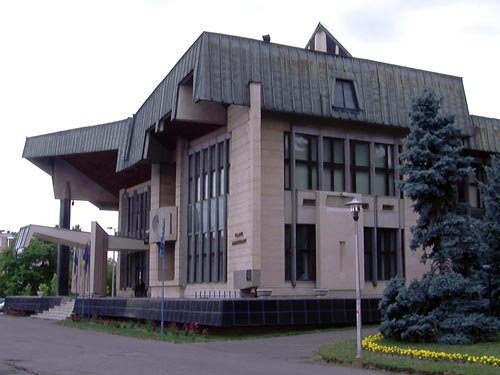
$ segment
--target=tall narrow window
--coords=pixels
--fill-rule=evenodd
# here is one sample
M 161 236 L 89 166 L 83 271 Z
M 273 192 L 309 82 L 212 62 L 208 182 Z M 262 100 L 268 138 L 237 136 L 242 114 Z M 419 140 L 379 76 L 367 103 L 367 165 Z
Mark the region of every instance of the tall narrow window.
M 224 140 L 215 144 L 203 146 L 199 150 L 190 152 L 189 159 L 189 185 L 188 190 L 189 200 L 187 218 L 187 224 L 188 252 L 187 279 L 189 283 L 214 282 L 226 281 L 226 258 L 227 251 L 226 236 L 227 224 L 227 205 L 229 158 L 229 140 Z
M 290 281 L 291 279 L 291 225 L 289 224 L 285 224 L 285 240 L 284 242 L 285 246 L 284 250 L 285 262 L 285 281 Z
M 349 80 L 340 79 L 336 79 L 334 89 L 334 107 L 354 110 L 358 109 L 358 102 L 356 96 L 354 85 L 353 81 Z
M 374 232 L 374 228 L 369 227 L 365 227 L 364 230 L 364 270 L 365 280 L 369 281 L 373 280 L 373 267 L 374 269 L 373 260 L 373 248 L 374 240 L 373 242 Z
M 290 161 L 291 157 L 290 152 L 290 133 L 286 132 L 284 134 L 284 186 L 285 190 L 290 190 L 291 186 L 290 185 Z
M 476 208 L 483 208 L 480 193 L 479 183 L 486 183 L 487 178 L 485 173 L 484 168 L 481 164 L 474 163 L 473 166 L 474 170 L 469 177 L 468 182 L 469 182 L 468 191 L 468 201 L 471 207 Z
M 296 276 L 298 281 L 313 281 L 316 277 L 316 248 L 315 229 L 315 225 L 298 225 L 296 227 Z
M 379 280 L 389 280 L 397 275 L 397 241 L 398 229 L 377 228 L 377 272 Z
M 381 196 L 395 196 L 394 171 L 394 154 L 392 145 L 375 143 L 374 148 L 375 170 L 375 194 Z
M 374 275 L 379 280 L 389 280 L 397 276 L 398 270 L 398 247 L 397 243 L 398 229 L 388 228 L 374 228 L 366 227 L 364 230 L 364 254 L 365 280 L 374 280 Z M 402 275 L 404 272 L 404 259 L 403 252 L 401 249 L 401 258 L 403 265 Z M 375 268 L 374 263 L 376 259 L 376 275 L 374 274 Z M 374 239 L 376 233 L 376 242 Z
M 345 168 L 344 161 L 344 141 L 341 139 L 323 137 L 323 190 L 328 191 L 335 191 L 340 192 L 345 191 L 345 183 L 344 172 Z
M 370 158 L 369 151 L 370 147 L 368 142 L 351 141 L 351 181 L 352 191 L 356 193 L 366 194 L 370 194 Z
M 297 189 L 308 190 L 316 190 L 318 187 L 318 137 L 309 135 L 295 134 L 294 139 L 295 165 L 296 163 L 295 176 L 295 186 Z

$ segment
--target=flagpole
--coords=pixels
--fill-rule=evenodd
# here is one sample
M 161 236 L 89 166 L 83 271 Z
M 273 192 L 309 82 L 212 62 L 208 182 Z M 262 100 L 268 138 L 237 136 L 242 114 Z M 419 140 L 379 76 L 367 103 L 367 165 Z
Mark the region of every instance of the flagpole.
M 84 263 L 84 274 L 83 285 L 82 302 L 82 310 L 81 315 L 83 319 L 84 317 L 84 307 L 85 303 L 86 285 L 86 270 L 85 261 L 83 258 L 82 260 Z
M 164 268 L 165 246 L 165 218 L 163 221 L 163 225 L 162 232 L 160 240 L 160 251 L 161 271 L 161 334 L 163 337 L 164 333 Z
M 91 291 L 91 278 L 90 259 L 90 250 L 89 252 L 89 259 L 88 278 L 88 305 L 87 303 L 88 318 L 90 321 L 90 317 Z
M 75 305 L 77 305 L 78 297 L 78 253 L 78 248 L 76 247 L 74 247 L 74 258 L 73 262 L 74 262 L 73 268 L 73 272 L 75 276 L 75 292 L 76 296 L 75 301 Z

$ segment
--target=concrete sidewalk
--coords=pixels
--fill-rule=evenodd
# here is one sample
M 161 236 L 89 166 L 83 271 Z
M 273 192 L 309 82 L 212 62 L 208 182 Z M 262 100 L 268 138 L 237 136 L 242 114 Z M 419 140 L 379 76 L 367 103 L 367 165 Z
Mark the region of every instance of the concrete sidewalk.
M 379 371 L 349 368 L 324 363 L 318 360 L 317 351 L 321 345 L 336 340 L 355 336 L 355 330 L 350 330 L 262 339 L 190 344 L 176 344 L 132 338 L 60 326 L 50 321 L 4 316 L 0 316 L 0 375 L 7 374 L 23 375 L 32 374 L 42 375 L 127 374 L 138 374 L 142 375 L 157 374 L 173 375 L 188 374 L 240 375 L 259 374 L 369 375 L 383 374 Z

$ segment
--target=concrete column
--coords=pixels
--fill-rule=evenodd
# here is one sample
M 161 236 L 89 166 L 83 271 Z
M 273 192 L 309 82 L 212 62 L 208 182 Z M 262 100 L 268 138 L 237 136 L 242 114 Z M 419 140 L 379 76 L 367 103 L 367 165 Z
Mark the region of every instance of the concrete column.
M 68 246 L 58 245 L 57 254 L 57 296 L 67 296 L 69 291 L 69 270 L 70 250 Z M 60 200 L 60 207 L 59 224 L 60 228 L 70 229 L 70 222 L 71 202 L 69 198 L 65 198 Z

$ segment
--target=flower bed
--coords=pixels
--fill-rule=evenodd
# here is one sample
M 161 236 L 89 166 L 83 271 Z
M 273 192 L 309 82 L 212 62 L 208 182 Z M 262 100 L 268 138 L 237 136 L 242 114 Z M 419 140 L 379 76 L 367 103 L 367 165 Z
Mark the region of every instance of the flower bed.
M 427 350 L 406 348 L 402 348 L 395 346 L 388 346 L 380 344 L 379 341 L 383 339 L 383 336 L 379 333 L 374 335 L 368 336 L 362 340 L 362 345 L 363 349 L 374 352 L 392 355 L 401 355 L 419 359 L 444 360 L 460 362 L 466 362 L 474 364 L 483 364 L 495 366 L 500 366 L 500 358 L 493 356 L 476 356 L 463 353 L 452 353 L 438 352 Z

